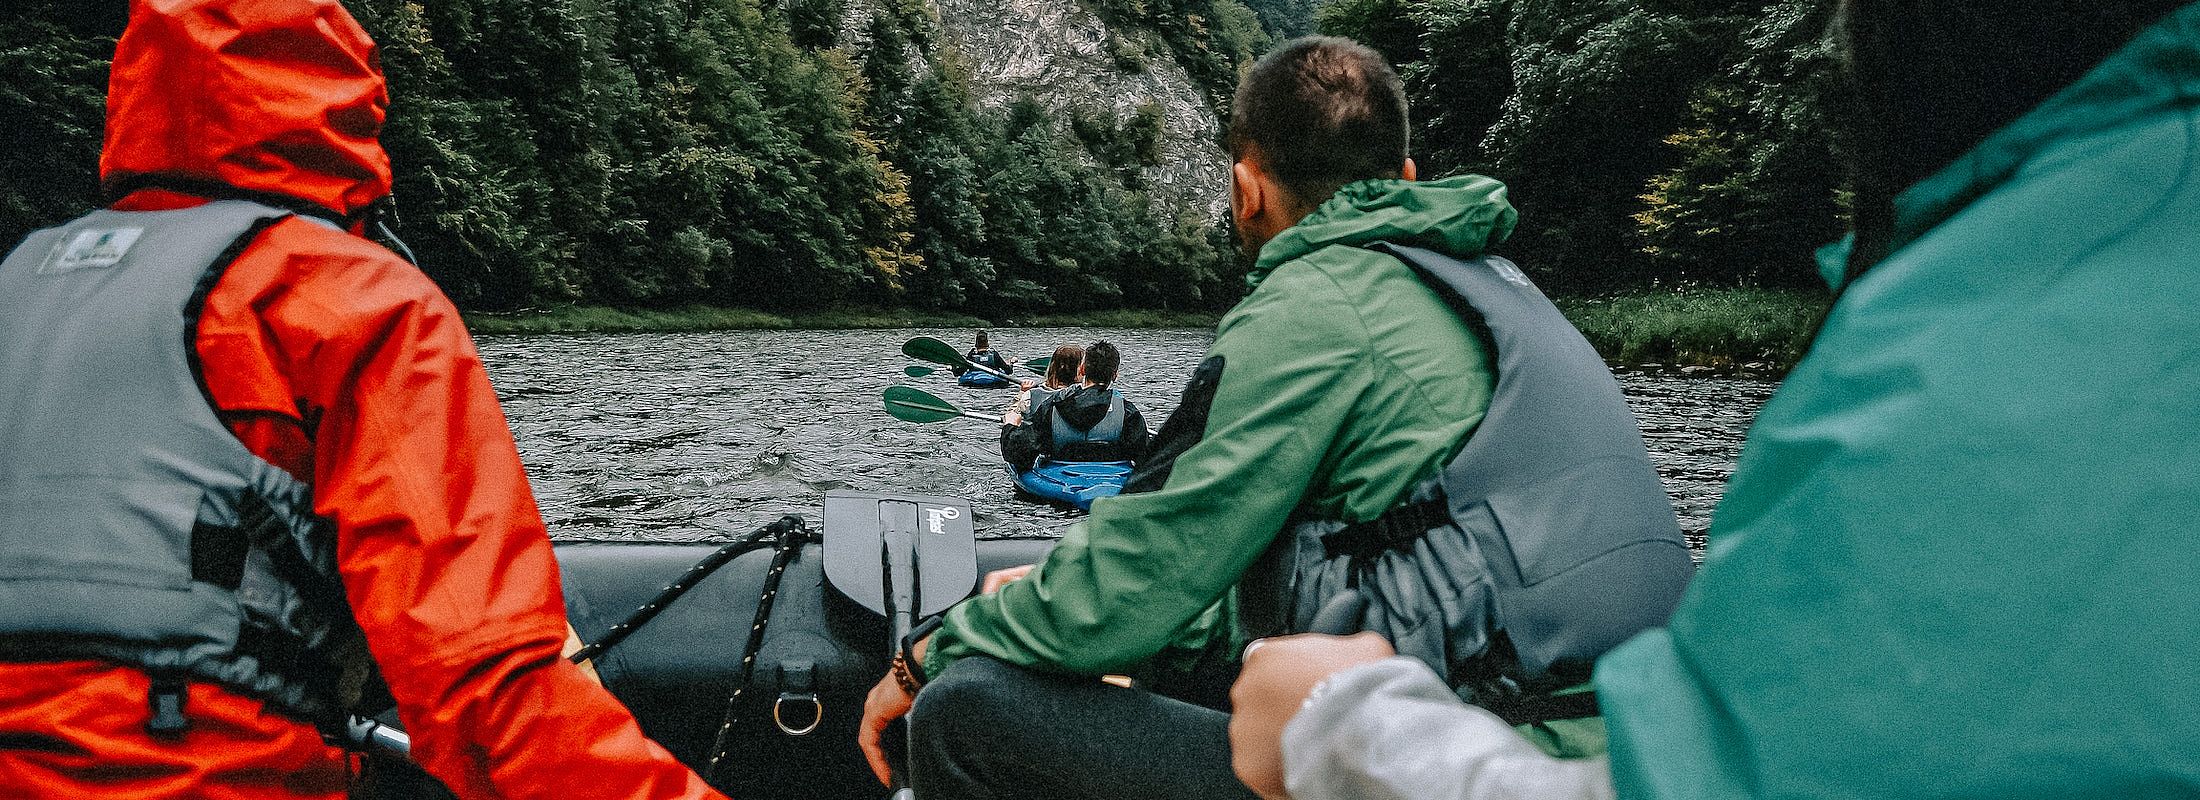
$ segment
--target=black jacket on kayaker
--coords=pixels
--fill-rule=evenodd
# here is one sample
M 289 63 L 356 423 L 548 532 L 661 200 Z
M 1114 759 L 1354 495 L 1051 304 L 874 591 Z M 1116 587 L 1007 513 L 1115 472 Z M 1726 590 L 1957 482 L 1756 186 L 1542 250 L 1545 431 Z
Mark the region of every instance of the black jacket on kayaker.
M 990 346 L 989 337 L 986 332 L 980 331 L 975 335 L 973 348 L 965 352 L 964 356 L 967 361 L 996 371 L 1004 375 L 1012 374 L 1010 365 L 1004 357 Z M 958 377 L 970 371 L 968 366 L 957 365 L 950 369 Z
M 1019 470 L 1030 468 L 1040 457 L 1063 462 L 1092 462 L 1137 461 L 1144 456 L 1151 438 L 1144 420 L 1135 404 L 1107 385 L 1079 385 L 1037 400 L 1033 411 L 1018 425 L 1002 427 L 1001 447 L 1004 459 Z

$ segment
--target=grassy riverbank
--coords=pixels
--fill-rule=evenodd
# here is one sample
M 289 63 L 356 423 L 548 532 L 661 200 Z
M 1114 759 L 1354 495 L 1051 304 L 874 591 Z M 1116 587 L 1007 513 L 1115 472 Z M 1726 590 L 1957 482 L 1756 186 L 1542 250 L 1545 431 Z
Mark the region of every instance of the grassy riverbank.
M 1826 293 L 1742 288 L 1722 288 L 1667 292 L 1640 292 L 1600 298 L 1559 298 L 1557 304 L 1607 360 L 1629 364 L 1655 364 L 1781 374 L 1803 355 L 1831 298 Z
M 1606 358 L 1620 363 L 1695 366 L 1763 372 L 1780 372 L 1800 357 L 1827 302 L 1823 293 L 1753 289 L 1698 289 L 1681 292 L 1640 292 L 1600 298 L 1559 298 L 1558 304 Z M 775 329 L 1052 327 L 1147 328 L 1212 327 L 1221 315 L 1212 313 L 1125 309 L 992 320 L 952 313 L 888 309 L 857 309 L 781 314 L 746 309 L 699 307 L 640 310 L 588 307 L 497 314 L 467 313 L 467 323 L 476 334 L 607 333 Z

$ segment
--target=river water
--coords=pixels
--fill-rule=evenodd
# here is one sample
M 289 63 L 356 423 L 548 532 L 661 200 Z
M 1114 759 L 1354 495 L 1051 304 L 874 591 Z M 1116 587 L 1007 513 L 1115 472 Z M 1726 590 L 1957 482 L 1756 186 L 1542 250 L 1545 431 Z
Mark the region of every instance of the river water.
M 480 348 L 513 430 L 552 537 L 560 541 L 718 541 L 743 533 L 788 513 L 817 519 L 824 491 L 841 488 L 965 497 L 972 501 L 981 538 L 1057 536 L 1082 513 L 1016 497 L 998 456 L 997 427 L 969 419 L 917 426 L 885 415 L 879 396 L 884 387 L 905 382 L 973 410 L 996 412 L 1010 401 L 1009 391 L 958 388 L 945 374 L 908 379 L 899 346 L 912 336 L 929 335 L 966 347 L 969 330 L 906 329 L 509 336 L 481 338 Z M 1752 380 L 1621 369 L 1619 376 L 1692 545 L 1697 548 L 1750 421 L 1775 384 Z M 993 344 L 1013 361 L 1049 355 L 1056 344 L 1106 338 L 1124 350 L 1124 371 L 1118 383 L 1158 429 L 1212 338 L 1212 331 L 1056 328 L 995 330 Z

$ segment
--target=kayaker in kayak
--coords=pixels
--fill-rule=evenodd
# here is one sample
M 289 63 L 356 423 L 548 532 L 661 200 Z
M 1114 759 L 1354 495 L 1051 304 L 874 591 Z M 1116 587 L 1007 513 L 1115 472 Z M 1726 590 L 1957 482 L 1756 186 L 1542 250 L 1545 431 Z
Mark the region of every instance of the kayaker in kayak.
M 1076 384 L 1048 394 L 1033 390 L 1027 414 L 1016 408 L 1004 417 L 1000 446 L 1004 459 L 1014 468 L 1023 471 L 1042 459 L 1060 462 L 1135 462 L 1145 454 L 1151 436 L 1138 406 L 1113 387 L 1120 367 L 1120 352 L 1108 341 L 1096 341 L 1083 348 L 1075 370 Z
M 0 793 L 7 798 L 344 798 L 354 762 L 322 739 L 385 680 L 421 765 L 463 797 L 715 798 L 699 777 L 645 737 L 625 707 L 560 654 L 567 628 L 553 553 L 491 386 L 458 313 L 420 270 L 364 235 L 391 189 L 391 165 L 378 140 L 389 101 L 372 40 L 334 0 L 141 0 L 114 52 L 101 169 L 108 209 L 32 235 L 0 265 Z
M 963 355 L 971 363 L 989 368 L 1004 375 L 1013 375 L 1012 367 L 1001 353 L 991 348 L 987 331 L 976 331 L 974 347 Z M 957 365 L 950 369 L 964 385 L 992 387 L 1004 387 L 1012 384 L 1009 380 L 963 366 Z
M 1464 800 L 1468 798 L 2142 798 L 2200 794 L 2200 669 L 2200 610 L 2183 600 L 2200 581 L 2199 341 L 2192 326 L 2200 303 L 2200 146 L 2200 4 L 2177 2 L 1909 3 L 1851 0 L 1836 11 L 1859 108 L 1846 120 L 1857 183 L 1854 237 L 1821 252 L 1822 273 L 1841 295 L 1808 352 L 1757 418 L 1712 528 L 1703 571 L 1667 627 L 1636 637 L 1600 660 L 1595 679 L 1611 735 L 1610 761 L 1550 759 L 1482 711 L 1450 698 L 1437 676 L 1367 640 L 1293 636 L 1255 651 L 1240 682 L 1233 740 L 1241 773 L 1269 796 L 1314 800 Z
M 1022 384 L 1022 390 L 1003 412 L 1004 425 L 1017 425 L 1021 417 L 1029 416 L 1038 403 L 1053 393 L 1079 383 L 1078 371 L 1082 362 L 1084 351 L 1083 347 L 1072 344 L 1065 344 L 1058 347 L 1048 361 L 1048 366 L 1043 381 L 1038 383 L 1028 382 Z
M 1475 175 L 1415 183 L 1403 86 L 1377 53 L 1339 38 L 1306 38 L 1285 43 L 1250 69 L 1233 100 L 1231 208 L 1246 250 L 1258 252 L 1249 295 L 1221 320 L 1212 349 L 1123 495 L 1095 505 L 1038 567 L 988 577 L 1000 589 L 962 602 L 916 634 L 867 701 L 860 743 L 884 779 L 882 732 L 890 720 L 910 713 L 909 775 L 921 797 L 1242 798 L 1252 794 L 1230 771 L 1223 698 L 1243 636 L 1303 629 L 1305 614 L 1347 589 L 1369 599 L 1352 621 L 1380 630 L 1414 629 L 1427 657 L 1444 662 L 1480 692 L 1512 692 L 1515 707 L 1562 752 L 1591 751 L 1602 739 L 1593 709 L 1552 696 L 1582 688 L 1590 659 L 1611 643 L 1664 619 L 1690 568 L 1675 518 L 1608 367 L 1510 262 L 1481 257 L 1510 232 L 1515 218 L 1500 182 Z M 1451 303 L 1459 291 L 1489 316 L 1495 351 Z M 1111 672 L 1136 676 L 1142 689 L 1123 689 L 1096 680 Z M 1467 519 L 1453 519 L 1443 485 L 1456 483 Z M 1510 556 L 1496 513 L 1520 529 Z M 1521 574 L 1553 591 L 1523 592 Z M 1500 452 L 1473 445 L 1488 433 Z

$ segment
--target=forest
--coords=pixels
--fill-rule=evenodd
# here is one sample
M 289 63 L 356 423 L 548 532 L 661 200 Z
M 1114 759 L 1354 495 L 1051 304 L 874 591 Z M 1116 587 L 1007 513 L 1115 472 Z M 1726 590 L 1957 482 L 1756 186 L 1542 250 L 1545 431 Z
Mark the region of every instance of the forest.
M 396 165 L 400 228 L 428 271 L 464 309 L 486 311 L 592 306 L 644 309 L 700 305 L 780 311 L 899 308 L 1002 317 L 1115 309 L 1219 311 L 1241 297 L 1243 265 L 1224 220 L 1155 200 L 1138 176 L 1156 157 L 1151 119 L 1117 121 L 1049 110 L 1030 99 L 984 107 L 926 0 L 699 0 L 350 0 L 347 5 L 379 41 L 394 100 L 384 142 Z M 1272 42 L 1311 31 L 1353 37 L 1385 53 L 1407 81 L 1415 118 L 1413 152 L 1427 177 L 1471 170 L 1505 180 L 1522 215 L 1517 235 L 1501 249 L 1556 294 L 1585 297 L 1696 287 L 1807 288 L 1816 282 L 1810 251 L 1840 234 L 1844 209 L 1830 111 L 1839 101 L 1825 0 L 1079 0 L 1114 28 L 1143 31 L 1148 51 L 1117 54 L 1126 70 L 1160 58 L 1180 63 L 1223 117 L 1238 74 Z M 19 0 L 0 15 L 0 236 L 10 241 L 95 206 L 105 72 L 122 15 L 60 0 Z

